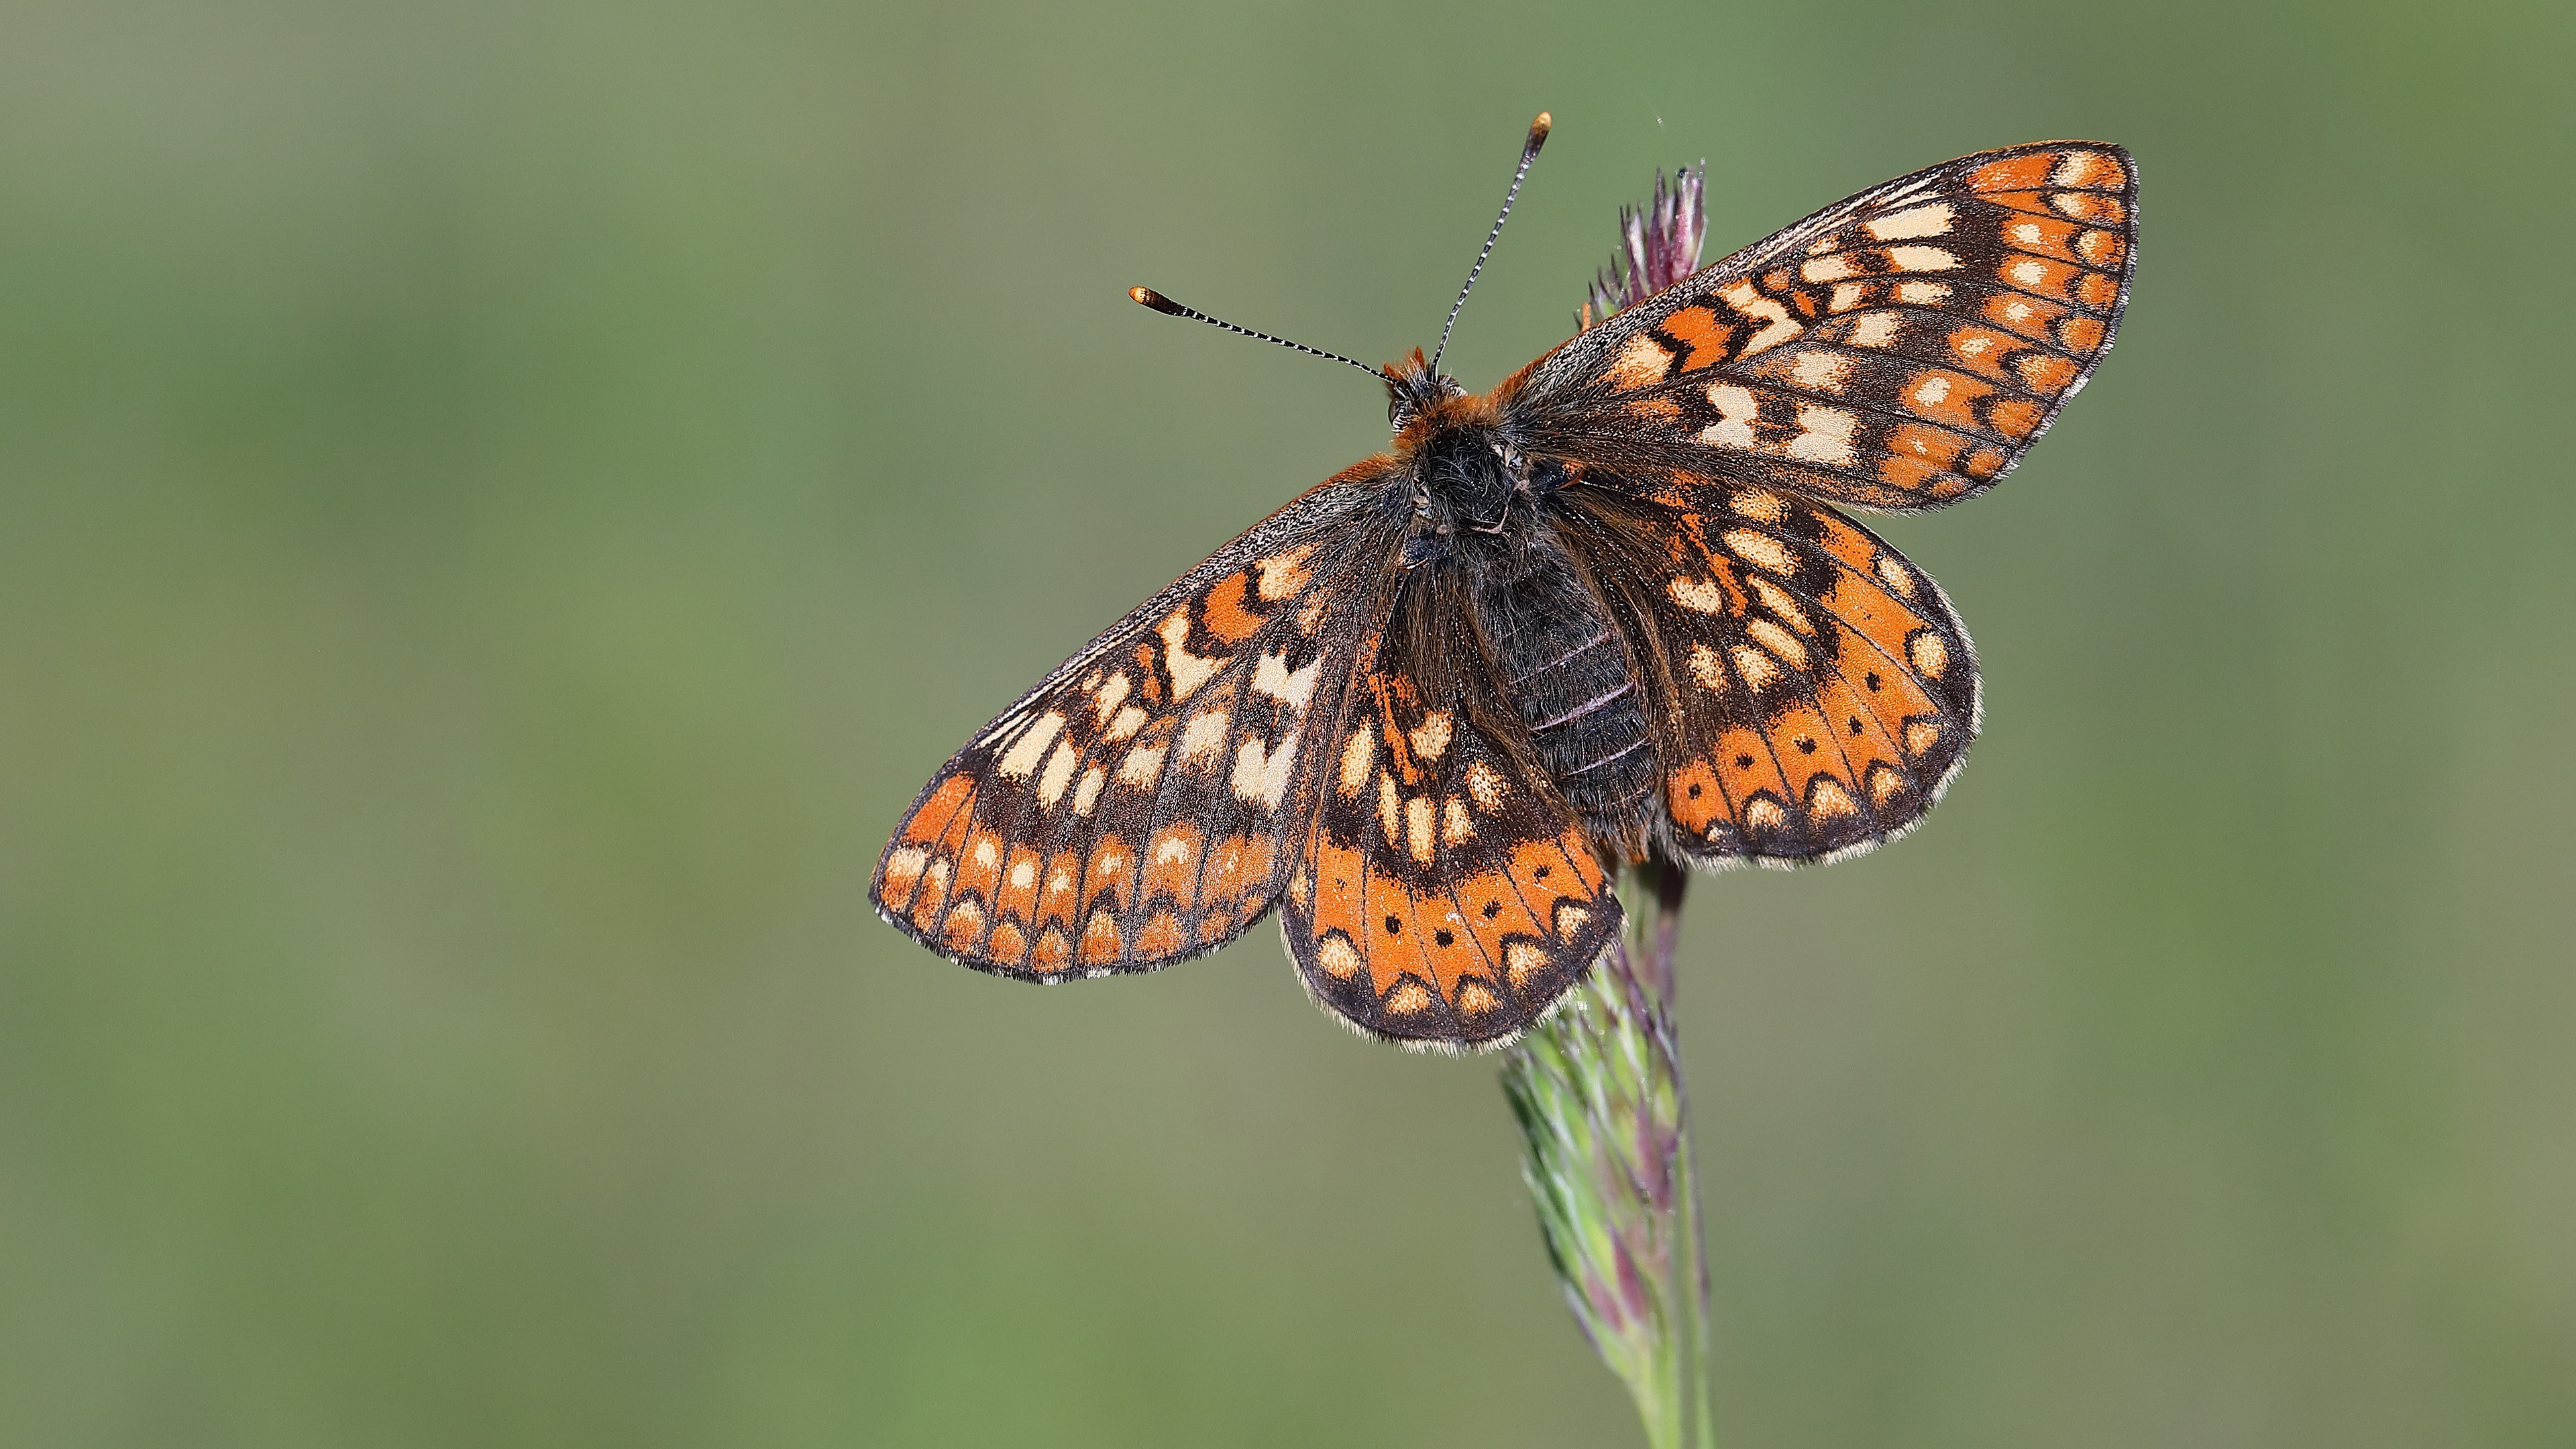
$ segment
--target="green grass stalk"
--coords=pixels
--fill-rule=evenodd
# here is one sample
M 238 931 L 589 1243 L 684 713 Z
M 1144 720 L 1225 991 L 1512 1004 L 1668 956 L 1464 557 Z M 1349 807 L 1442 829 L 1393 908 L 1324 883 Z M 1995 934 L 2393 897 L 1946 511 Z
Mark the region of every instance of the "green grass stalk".
M 1711 1449 L 1715 1442 L 1707 1387 L 1708 1293 L 1685 1089 L 1675 1032 L 1673 959 L 1686 877 L 1670 862 L 1651 860 L 1633 869 L 1620 884 L 1630 924 L 1567 1003 L 1509 1050 L 1501 1081 L 1524 1135 L 1524 1170 L 1551 1262 L 1578 1324 L 1635 1400 L 1651 1449 Z

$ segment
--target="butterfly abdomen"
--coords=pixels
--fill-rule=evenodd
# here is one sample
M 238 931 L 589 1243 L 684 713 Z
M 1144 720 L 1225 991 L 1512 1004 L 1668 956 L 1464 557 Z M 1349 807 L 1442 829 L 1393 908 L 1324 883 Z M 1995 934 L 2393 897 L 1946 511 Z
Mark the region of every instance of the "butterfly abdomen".
M 1486 574 L 1475 594 L 1479 626 L 1493 654 L 1499 685 L 1527 728 L 1533 752 L 1597 847 L 1620 857 L 1634 857 L 1642 849 L 1647 805 L 1654 794 L 1657 775 L 1637 669 L 1624 638 L 1598 599 L 1551 546 L 1530 549 L 1517 569 Z

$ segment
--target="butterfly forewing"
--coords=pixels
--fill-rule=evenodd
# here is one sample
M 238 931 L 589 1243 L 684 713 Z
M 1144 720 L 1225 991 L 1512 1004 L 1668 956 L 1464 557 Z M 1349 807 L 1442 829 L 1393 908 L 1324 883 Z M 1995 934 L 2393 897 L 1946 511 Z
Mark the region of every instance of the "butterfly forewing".
M 2135 170 L 2125 150 L 2095 143 L 2050 143 L 1977 154 L 1869 190 L 1703 270 L 1579 337 L 1535 368 L 1523 392 L 1543 446 L 1607 462 L 1667 466 L 1755 481 L 1848 504 L 1894 510 L 1937 507 L 1990 486 L 2019 460 L 2109 347 L 2124 305 L 2135 254 Z
M 899 826 L 878 867 L 870 894 L 882 915 L 934 950 L 979 969 L 1037 980 L 1148 969 L 1222 945 L 1267 911 L 1286 872 L 1284 820 L 1301 820 L 1317 746 L 1310 721 L 1337 714 L 1386 571 L 1384 532 L 1374 528 L 1373 481 L 1363 467 L 1312 490 L 1232 543 L 1106 633 L 993 722 L 934 776 Z
M 1665 667 L 1641 672 L 1653 704 L 1667 838 L 1682 855 L 1707 864 L 1745 858 L 1784 863 L 1827 858 L 1868 848 L 1911 826 L 1940 794 L 1974 732 L 1978 708 L 1977 668 L 1967 635 L 1936 585 L 1882 540 L 1829 507 L 1756 486 L 1685 477 L 1653 489 L 1615 483 L 1589 490 L 1568 511 L 1565 532 L 1625 600 L 1624 625 Z
M 1525 1028 L 1577 981 L 1619 930 L 1622 912 L 1580 828 L 1543 776 L 1532 770 L 1520 727 L 1493 691 L 1491 671 L 1455 607 L 1399 608 L 1371 641 L 1320 770 L 1314 809 L 1282 906 L 1282 938 L 1311 994 L 1367 1033 L 1412 1043 L 1489 1045 Z

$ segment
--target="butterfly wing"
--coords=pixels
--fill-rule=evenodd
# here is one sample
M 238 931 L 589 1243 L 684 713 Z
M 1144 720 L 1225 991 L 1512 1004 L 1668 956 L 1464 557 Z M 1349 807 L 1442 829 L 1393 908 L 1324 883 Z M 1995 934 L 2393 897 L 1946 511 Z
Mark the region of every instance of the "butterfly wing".
M 1334 717 L 1383 597 L 1395 540 L 1377 506 L 1379 462 L 1321 484 L 1247 532 L 1113 627 L 988 725 L 937 773 L 904 816 L 877 867 L 870 896 L 883 917 L 937 952 L 977 969 L 1034 981 L 1147 970 L 1216 948 L 1257 920 L 1277 894 L 1305 807 L 1320 746 L 1309 720 Z
M 1937 584 L 1878 537 L 1828 505 L 1752 485 L 1685 476 L 1651 489 L 1613 478 L 1566 491 L 1558 534 L 1604 584 L 1641 667 L 1664 786 L 1661 835 L 1679 855 L 1706 866 L 1750 859 L 1783 864 L 1856 854 L 1907 830 L 1930 808 L 1963 760 L 1980 713 L 1977 666 L 1968 636 Z
M 1530 754 L 1525 729 L 1495 691 L 1493 666 L 1469 621 L 1458 577 L 1427 569 L 1407 579 L 1402 597 L 1369 641 L 1333 732 L 1319 739 L 1317 793 L 1281 910 L 1282 937 L 1310 994 L 1365 1034 L 1425 1047 L 1487 1047 L 1510 1040 L 1579 980 L 1620 929 L 1622 911 L 1576 822 Z
M 1751 481 L 1861 507 L 1900 510 L 1936 508 L 1992 486 L 2038 438 L 2110 346 L 2128 294 L 2136 237 L 2136 173 L 2124 149 L 2094 142 L 2058 142 L 1978 153 L 1870 189 L 1706 268 L 1573 339 L 1529 371 L 1515 404 L 1533 424 L 1532 448 L 1617 465 L 1666 467 Z

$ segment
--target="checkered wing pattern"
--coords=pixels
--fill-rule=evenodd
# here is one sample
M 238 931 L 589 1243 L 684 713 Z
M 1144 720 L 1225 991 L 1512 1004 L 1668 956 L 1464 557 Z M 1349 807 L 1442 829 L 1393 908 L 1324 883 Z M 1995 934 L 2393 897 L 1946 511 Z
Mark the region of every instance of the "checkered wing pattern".
M 1035 981 L 1146 970 L 1216 948 L 1267 911 L 1286 875 L 1287 822 L 1304 820 L 1317 759 L 1329 750 L 1311 721 L 1333 718 L 1382 609 L 1394 540 L 1373 508 L 1379 465 L 1364 465 L 1301 496 L 1128 616 L 986 727 L 933 777 L 902 820 L 879 863 L 870 894 L 881 915 L 933 950 L 974 968 Z
M 1310 994 L 1365 1033 L 1419 1046 L 1491 1047 L 1530 1024 L 1579 979 L 1621 927 L 1622 911 L 1576 821 L 1532 760 L 1524 727 L 1493 691 L 1494 671 L 1456 599 L 1439 596 L 1444 579 L 1419 575 L 1369 646 L 1334 733 L 1320 742 L 1318 793 L 1281 910 L 1282 937 Z
M 1978 675 L 1968 636 L 1935 582 L 1873 534 L 1826 505 L 1751 485 L 1687 477 L 1645 489 L 1612 478 L 1570 493 L 1562 534 L 1614 591 L 1637 658 L 1655 661 L 1640 677 L 1651 700 L 1668 842 L 1703 866 L 1748 858 L 1780 864 L 1833 858 L 1871 848 L 1916 824 L 1961 764 L 1978 716 Z
M 1533 447 L 1616 466 L 1659 466 L 1743 480 L 1845 504 L 1892 511 L 1936 508 L 1992 486 L 2030 448 L 2110 346 L 2128 294 L 2136 231 L 2136 170 L 2124 149 L 2092 142 L 2055 142 L 1977 154 L 1866 191 L 1698 272 L 1571 341 L 1530 370 L 1519 403 L 1539 424 Z

